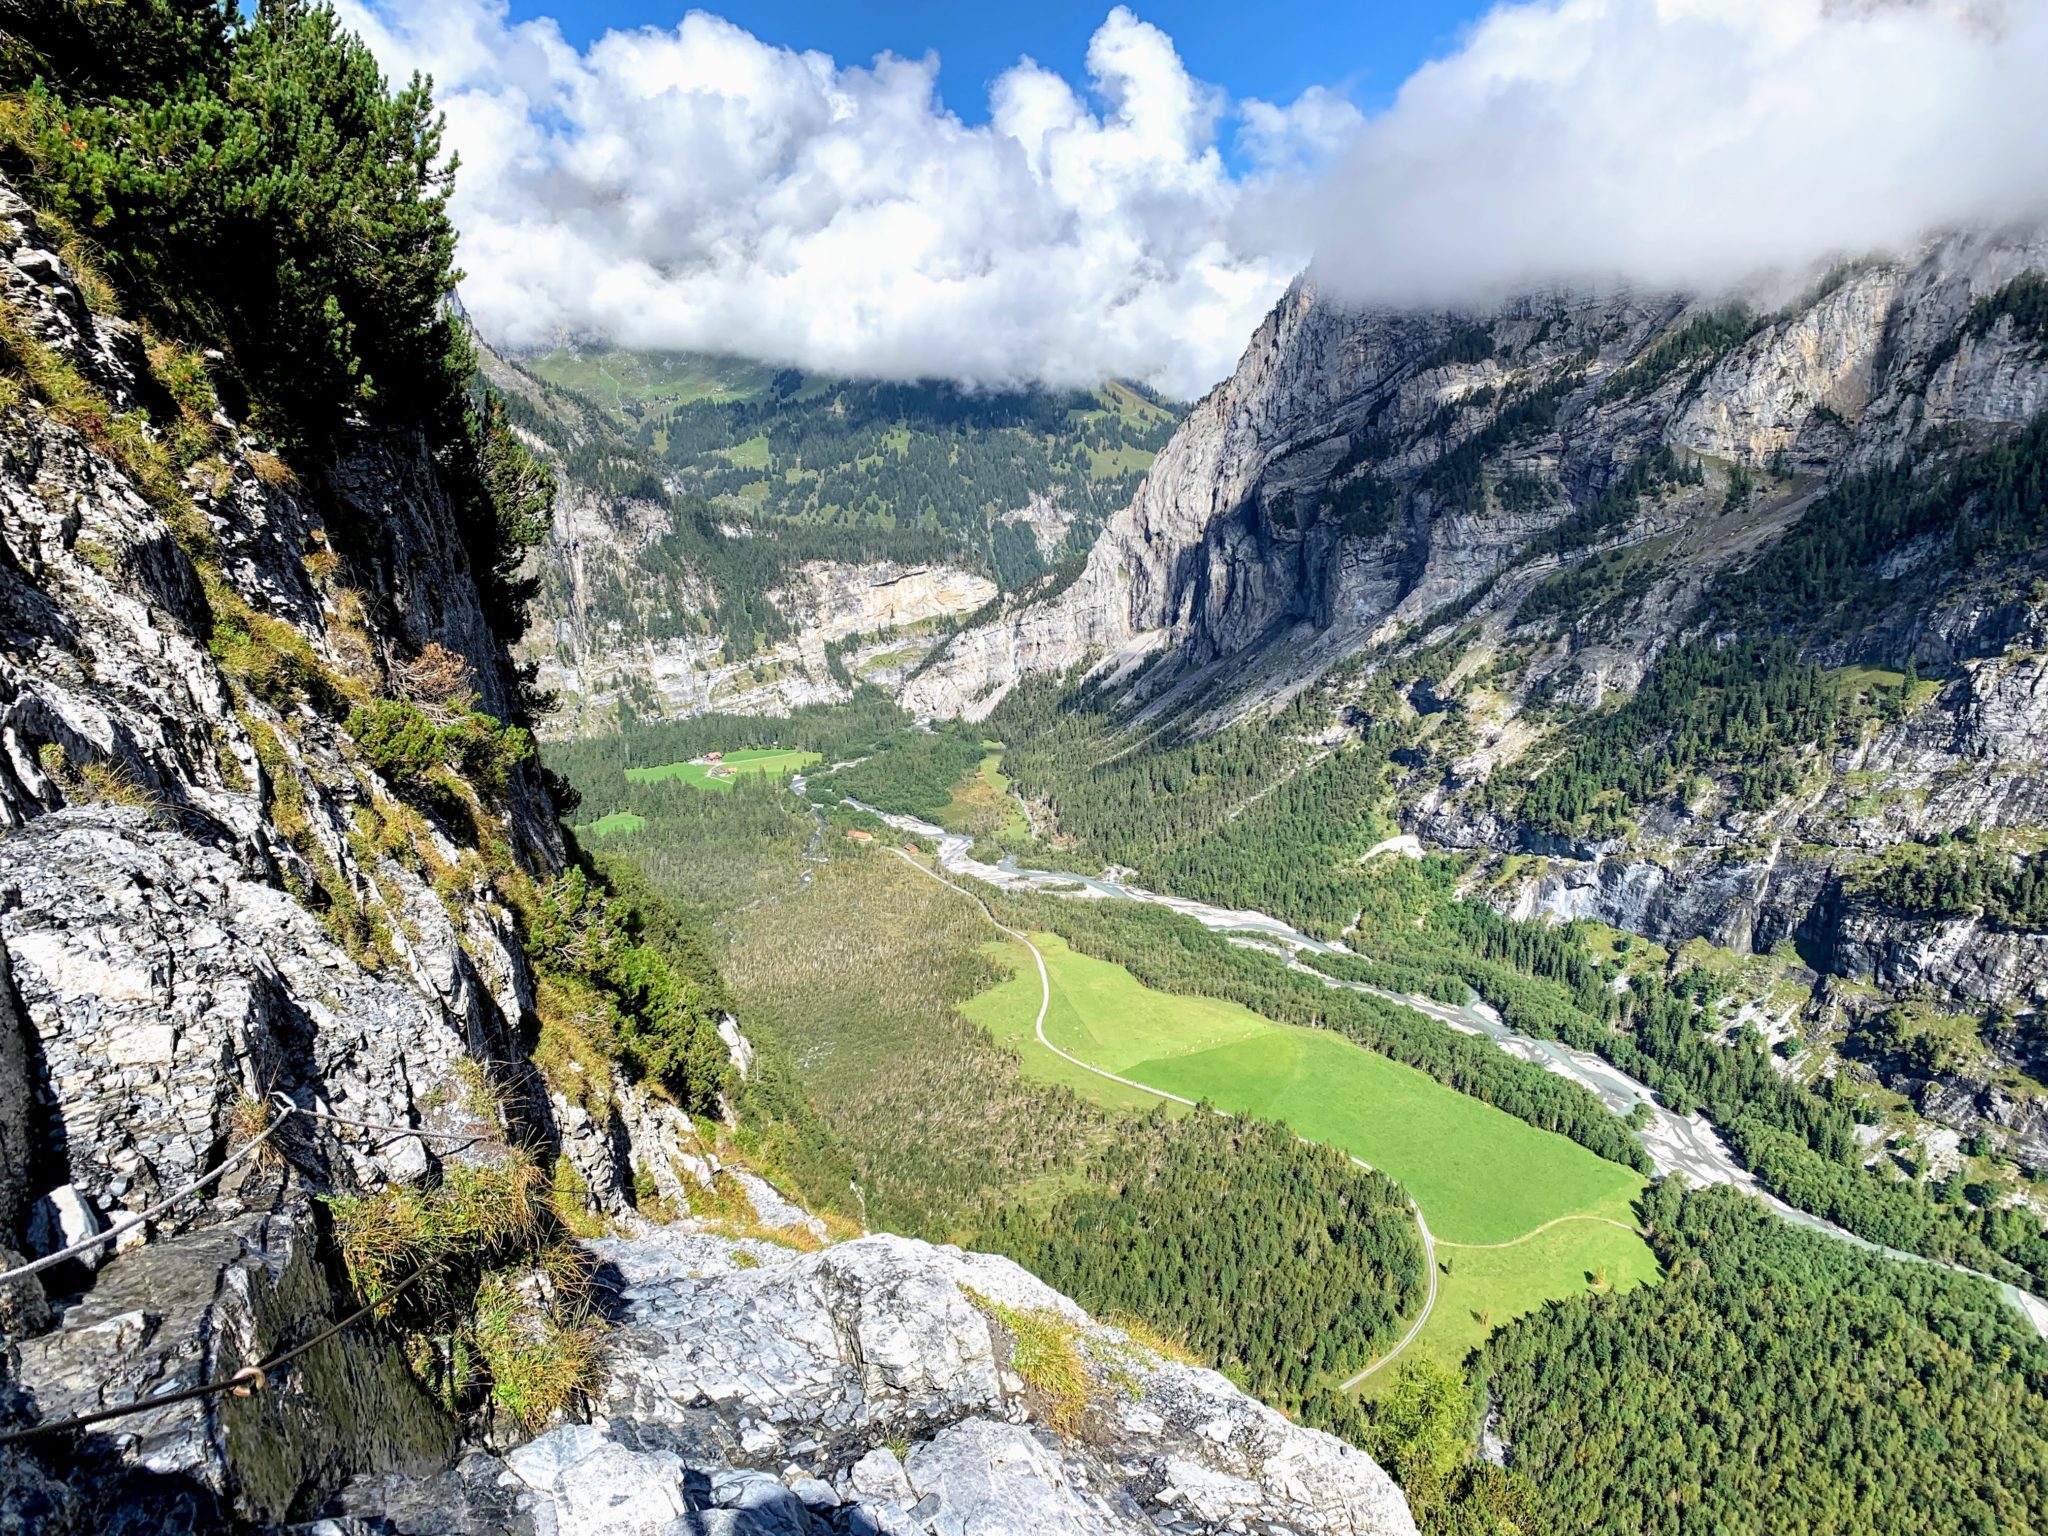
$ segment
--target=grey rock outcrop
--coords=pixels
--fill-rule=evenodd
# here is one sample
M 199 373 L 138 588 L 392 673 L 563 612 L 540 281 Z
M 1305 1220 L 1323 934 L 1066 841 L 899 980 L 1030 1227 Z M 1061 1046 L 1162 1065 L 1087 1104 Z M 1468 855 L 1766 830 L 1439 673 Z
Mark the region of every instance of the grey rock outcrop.
M 445 1495 L 431 1526 L 406 1515 L 417 1487 L 388 1477 L 362 1480 L 343 1491 L 313 1532 L 469 1530 L 510 1513 L 512 1529 L 576 1536 L 613 1532 L 823 1535 L 829 1531 L 943 1535 L 1269 1532 L 1276 1536 L 1404 1536 L 1415 1529 L 1399 1491 L 1365 1454 L 1249 1400 L 1218 1375 L 1167 1361 L 1081 1311 L 1009 1261 L 882 1235 L 807 1254 L 714 1236 L 685 1224 L 589 1245 L 616 1297 L 614 1345 L 591 1424 L 560 1427 L 508 1455 L 495 1477 L 470 1461 L 440 1478 Z M 1052 1428 L 1040 1389 L 1015 1371 L 1005 1316 L 1046 1318 L 1069 1336 L 1090 1384 L 1080 1424 Z
M 432 644 L 458 658 L 488 706 L 509 711 L 513 686 L 467 563 L 454 508 L 416 434 L 362 429 L 336 456 L 318 496 L 222 413 L 179 489 L 144 481 L 89 423 L 16 390 L 0 410 L 0 999 L 0 1267 L 66 1246 L 215 1173 L 226 1174 L 108 1247 L 11 1286 L 0 1300 L 0 1409 L 11 1429 L 189 1386 L 311 1337 L 333 1313 L 331 1273 L 306 1196 L 429 1180 L 445 1157 L 500 1152 L 512 1133 L 549 1143 L 548 1108 L 512 1070 L 534 991 L 511 916 L 492 894 L 473 828 L 405 809 L 341 724 L 351 702 L 396 694 L 393 670 Z M 456 1432 L 387 1347 L 351 1337 L 319 1346 L 263 1397 L 166 1405 L 82 1438 L 9 1453 L 0 1473 L 0 1507 L 48 1530 L 215 1530 L 231 1519 L 275 1521 L 359 1471 L 444 1463 Z M 115 410 L 139 412 L 147 365 L 137 329 L 92 311 L 27 205 L 0 185 L 0 282 L 13 320 Z M 514 864 L 544 879 L 562 856 L 550 801 L 523 766 L 485 814 Z M 273 1114 L 279 1094 L 298 1110 L 257 1158 L 227 1160 Z M 315 1110 L 401 1128 L 373 1133 L 311 1118 Z

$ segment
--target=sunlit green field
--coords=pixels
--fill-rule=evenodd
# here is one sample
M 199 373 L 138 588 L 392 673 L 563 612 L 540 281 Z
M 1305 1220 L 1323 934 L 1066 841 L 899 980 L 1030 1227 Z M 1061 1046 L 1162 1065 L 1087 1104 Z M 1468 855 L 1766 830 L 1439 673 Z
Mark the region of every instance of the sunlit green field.
M 1439 1296 L 1431 1316 L 1405 1358 L 1431 1357 L 1454 1367 L 1494 1329 L 1548 1301 L 1592 1292 L 1605 1293 L 1655 1281 L 1659 1272 L 1655 1256 L 1633 1229 L 1609 1224 L 1614 1218 L 1575 1216 L 1498 1248 L 1455 1245 L 1438 1238 Z M 1392 1371 L 1379 1373 L 1391 1383 Z M 1378 1376 L 1368 1386 L 1383 1385 Z
M 1085 1062 L 1155 1088 L 1287 1124 L 1304 1137 L 1342 1149 L 1398 1178 L 1420 1205 L 1439 1244 L 1440 1299 L 1414 1350 L 1455 1363 L 1493 1328 L 1549 1299 L 1655 1279 L 1655 1259 L 1633 1228 L 1631 1204 L 1645 1182 L 1637 1174 L 1327 1031 L 1279 1025 L 1230 1002 L 1156 992 L 1140 984 L 1124 968 L 1075 953 L 1056 935 L 1034 934 L 1052 981 L 1046 1037 Z M 1106 1081 L 1039 1046 L 1032 1029 L 1041 996 L 1036 970 L 1020 945 L 1000 942 L 987 948 L 1014 975 L 964 1005 L 968 1015 L 1023 1055 L 1028 1070 L 1109 1106 L 1144 1109 L 1158 1102 L 1140 1089 Z
M 671 779 L 679 779 L 697 786 L 725 791 L 730 790 L 733 778 L 742 773 L 777 775 L 797 772 L 822 760 L 816 753 L 769 749 L 744 749 L 725 754 L 722 762 L 727 774 L 713 775 L 713 765 L 694 762 L 676 762 L 654 766 L 625 769 L 625 778 L 632 783 L 653 783 Z
M 646 818 L 631 812 L 611 812 L 589 823 L 579 824 L 575 829 L 581 836 L 595 836 L 601 838 L 635 832 L 645 828 Z

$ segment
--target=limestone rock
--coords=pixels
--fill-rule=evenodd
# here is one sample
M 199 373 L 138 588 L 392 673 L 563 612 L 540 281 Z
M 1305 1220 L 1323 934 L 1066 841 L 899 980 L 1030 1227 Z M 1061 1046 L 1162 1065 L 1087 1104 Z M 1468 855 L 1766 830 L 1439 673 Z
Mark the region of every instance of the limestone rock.
M 1214 1373 L 1159 1360 L 1007 1260 L 880 1234 L 808 1254 L 724 1238 L 684 1221 L 637 1236 L 588 1243 L 613 1297 L 614 1334 L 592 1423 L 555 1429 L 505 1458 L 505 1478 L 490 1479 L 471 1462 L 439 1483 L 458 1504 L 438 1527 L 407 1522 L 415 1495 L 389 1478 L 358 1480 L 333 1501 L 319 1531 L 467 1531 L 516 1484 L 518 1511 L 540 1536 L 609 1530 L 804 1536 L 832 1531 L 963 1535 L 1268 1532 L 1281 1536 L 1408 1536 L 1415 1529 L 1399 1491 L 1366 1454 L 1255 1403 Z M 1052 1314 L 1070 1325 L 1092 1387 L 1083 1432 L 1066 1438 L 1035 1418 L 1032 1397 L 1003 1366 L 1009 1346 L 992 1306 Z
M 454 1447 L 454 1427 L 415 1383 L 389 1344 L 350 1332 L 317 1345 L 255 1398 L 190 1401 L 130 1415 L 91 1437 L 81 1463 L 67 1462 L 63 1439 L 31 1446 L 43 1473 L 68 1480 L 79 1495 L 80 1531 L 114 1529 L 155 1509 L 164 1523 L 135 1529 L 213 1530 L 235 1510 L 245 1518 L 278 1520 L 308 1492 L 323 1492 L 350 1473 L 392 1469 L 420 1475 L 444 1463 Z M 132 1249 L 109 1261 L 86 1296 L 66 1307 L 55 1330 L 11 1341 L 17 1365 L 0 1398 L 13 1422 L 53 1420 L 212 1382 L 318 1331 L 330 1308 L 326 1277 L 313 1250 L 311 1212 L 305 1205 L 278 1215 L 253 1215 Z M 167 1514 L 180 1506 L 190 1515 L 189 1528 Z

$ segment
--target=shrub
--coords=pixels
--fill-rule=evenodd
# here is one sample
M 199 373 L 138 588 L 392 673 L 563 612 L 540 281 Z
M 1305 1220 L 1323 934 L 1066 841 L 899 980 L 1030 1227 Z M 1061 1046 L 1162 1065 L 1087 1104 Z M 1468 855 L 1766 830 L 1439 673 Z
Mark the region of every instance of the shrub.
M 1089 1379 L 1077 1346 L 1078 1327 L 1054 1310 L 1017 1310 L 970 1291 L 969 1299 L 1008 1332 L 1012 1340 L 1011 1367 L 1036 1392 L 1044 1422 L 1064 1436 L 1073 1436 L 1087 1407 Z
M 603 1329 L 600 1322 L 572 1307 L 565 1309 L 537 1305 L 503 1272 L 487 1277 L 476 1298 L 470 1333 L 490 1378 L 492 1395 L 529 1430 L 535 1430 L 572 1405 L 595 1381 Z M 556 1313 L 569 1310 L 567 1319 Z
M 716 1025 L 725 999 L 714 972 L 677 948 L 658 914 L 615 896 L 596 872 L 575 866 L 541 888 L 526 934 L 528 955 L 543 978 L 569 982 L 582 1004 L 576 1021 L 582 1035 L 602 1034 L 597 1042 L 638 1077 L 660 1084 L 688 1109 L 713 1111 L 734 1086 L 732 1065 Z
M 487 797 L 497 798 L 504 794 L 512 770 L 533 755 L 531 734 L 482 712 L 471 713 L 446 726 L 438 724 L 416 705 L 402 700 L 380 699 L 352 710 L 345 725 L 375 769 L 401 793 L 439 805 L 445 798 L 444 773 L 458 772 Z

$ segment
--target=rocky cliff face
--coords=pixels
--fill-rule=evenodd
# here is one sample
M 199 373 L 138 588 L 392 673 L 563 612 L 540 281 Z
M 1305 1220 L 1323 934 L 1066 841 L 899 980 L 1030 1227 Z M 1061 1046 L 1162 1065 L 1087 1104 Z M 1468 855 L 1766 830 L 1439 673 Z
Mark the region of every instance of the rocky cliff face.
M 1310 648 L 1297 670 L 1314 670 L 1487 589 L 1474 614 L 1504 609 L 1585 548 L 1531 550 L 1541 536 L 1596 499 L 1636 459 L 1666 444 L 1725 468 L 1783 472 L 1748 515 L 1668 573 L 1681 583 L 1739 558 L 1785 520 L 1813 484 L 1894 459 L 1939 432 L 2019 426 L 2048 406 L 2048 379 L 2034 338 L 2008 321 L 1968 334 L 1972 306 L 2048 259 L 2041 238 L 1974 236 L 1941 240 L 1913 258 L 1843 271 L 1768 316 L 1716 333 L 1713 309 L 1680 296 L 1539 294 L 1483 316 L 1346 310 L 1300 280 L 1253 336 L 1235 374 L 1194 407 L 1127 509 L 1108 524 L 1079 580 L 1052 602 L 1022 606 L 956 638 L 905 695 L 913 709 L 982 715 L 1020 675 L 1158 653 L 1167 659 L 1153 683 L 1266 649 L 1282 634 Z M 1647 507 L 1602 543 L 1628 545 L 1687 528 L 1725 489 Z M 1647 607 L 1651 624 L 1680 607 L 1669 590 Z
M 701 569 L 705 549 L 675 539 L 677 511 L 641 481 L 622 490 L 607 479 L 628 459 L 650 477 L 660 472 L 619 439 L 614 425 L 585 401 L 485 352 L 486 374 L 527 412 L 526 441 L 555 468 L 559 486 L 552 530 L 531 561 L 541 589 L 517 656 L 561 702 L 540 725 L 554 735 L 601 728 L 621 702 L 645 714 L 683 715 L 710 711 L 770 714 L 847 698 L 860 682 L 897 690 L 939 638 L 997 595 L 994 581 L 954 564 L 860 558 L 807 560 L 772 577 L 762 593 L 773 634 L 741 655 L 714 622 L 719 601 Z M 1056 547 L 1072 517 L 1041 498 L 1012 516 L 1030 523 L 1035 535 Z M 721 533 L 734 540 L 773 535 L 729 523 Z
M 0 1288 L 0 1433 L 165 1399 L 90 1428 L 0 1447 L 0 1530 L 197 1532 L 252 1526 L 334 1532 L 1180 1530 L 1412 1531 L 1402 1499 L 1368 1458 L 1250 1403 L 1217 1377 L 1161 1362 L 1003 1263 L 877 1238 L 801 1258 L 777 1243 L 714 1238 L 700 1223 L 657 1230 L 635 1205 L 684 1207 L 720 1173 L 687 1115 L 623 1083 L 599 1109 L 552 1091 L 530 1062 L 537 992 L 508 892 L 530 894 L 563 866 L 552 804 L 530 764 L 405 794 L 351 730 L 352 710 L 424 694 L 429 674 L 496 716 L 512 714 L 515 686 L 465 559 L 456 513 L 419 438 L 366 428 L 304 480 L 222 411 L 182 480 L 152 479 L 140 403 L 153 384 L 139 331 L 91 310 L 30 209 L 0 186 L 0 294 L 7 322 L 70 404 L 44 404 L 11 379 L 0 396 L 0 1044 L 0 1273 L 127 1222 L 118 1239 Z M 588 1197 L 584 1218 L 629 1236 L 588 1245 L 612 1340 L 593 1420 L 527 1439 L 510 1420 L 458 1423 L 385 1328 L 337 1325 L 357 1304 L 341 1281 L 328 1198 L 436 1188 L 465 1167 L 507 1164 L 518 1148 Z M 924 605 L 980 598 L 947 572 L 805 570 L 787 597 L 827 637 L 898 623 Z M 1054 1414 L 1037 1397 L 1001 1319 L 1044 1312 L 1088 1359 L 1086 1402 Z M 820 1228 L 740 1169 L 718 1181 L 749 1196 L 751 1227 L 815 1248 Z M 178 1397 L 291 1348 L 304 1351 L 251 1396 Z
M 747 714 L 784 714 L 807 705 L 844 701 L 862 681 L 896 692 L 948 624 L 978 610 L 997 594 L 993 581 L 958 567 L 810 561 L 766 595 L 788 622 L 789 636 L 740 660 L 728 660 L 723 636 L 695 633 L 662 639 L 630 639 L 617 624 L 577 618 L 584 610 L 576 601 L 521 645 L 541 684 L 563 701 L 547 722 L 548 731 L 569 735 L 623 702 L 646 714 L 684 715 L 713 711 Z M 579 578 L 602 547 L 605 559 L 631 565 L 634 554 L 586 535 L 563 537 L 560 515 L 550 556 Z M 587 499 L 573 488 L 560 504 L 573 506 Z M 540 633 L 552 634 L 552 648 L 542 644 Z

